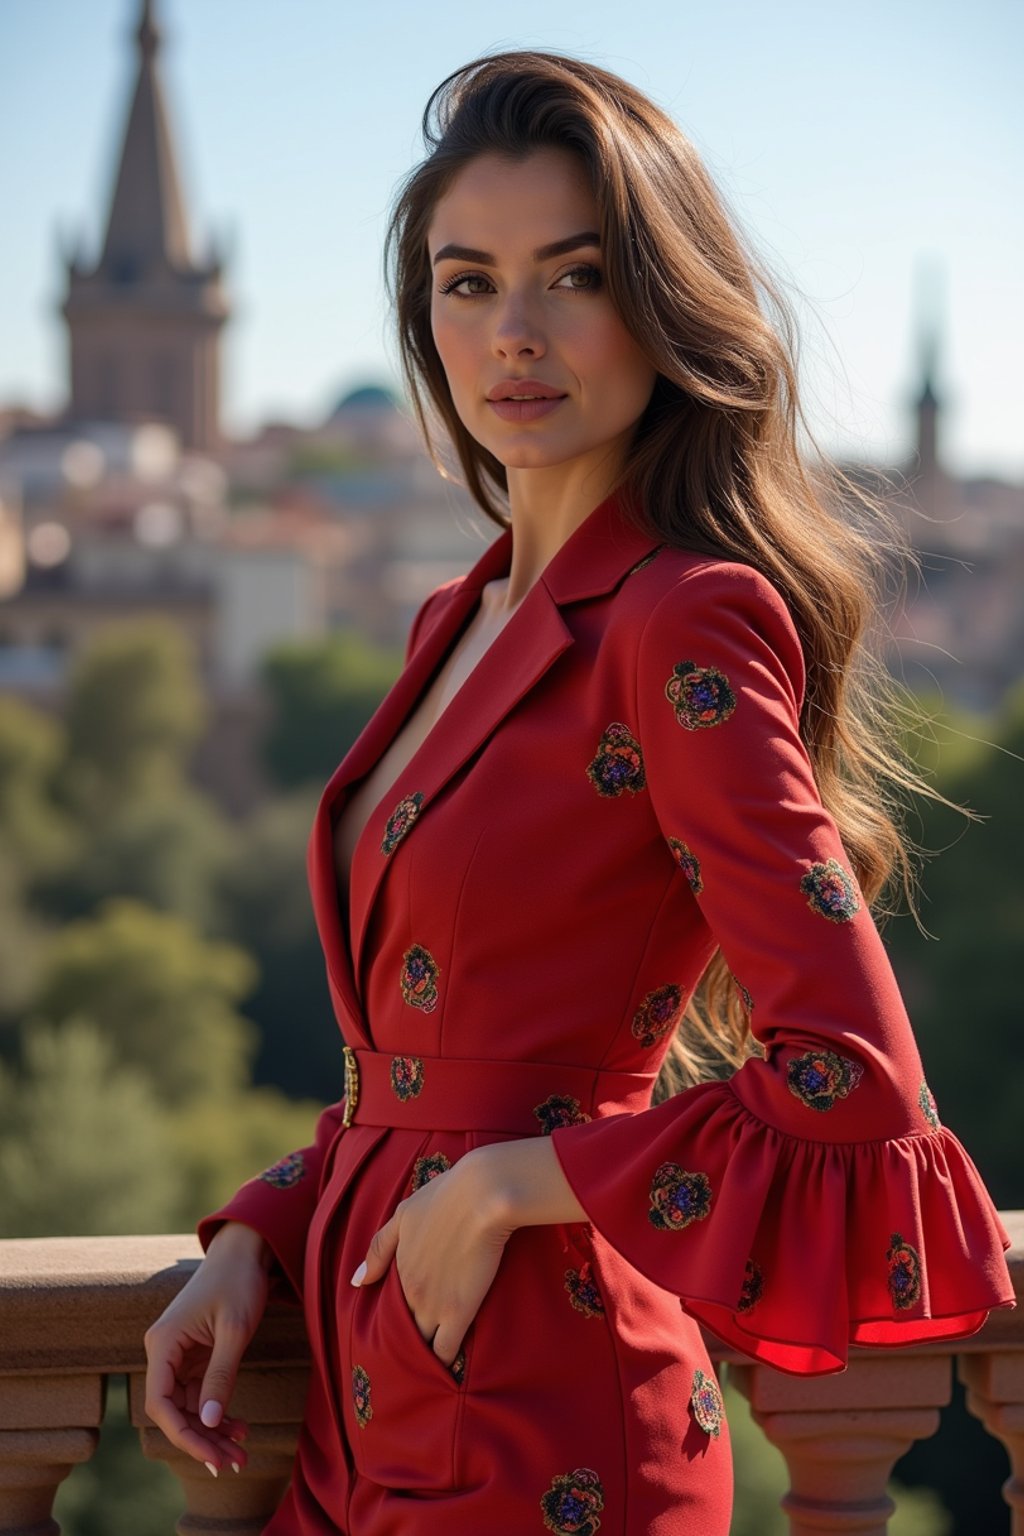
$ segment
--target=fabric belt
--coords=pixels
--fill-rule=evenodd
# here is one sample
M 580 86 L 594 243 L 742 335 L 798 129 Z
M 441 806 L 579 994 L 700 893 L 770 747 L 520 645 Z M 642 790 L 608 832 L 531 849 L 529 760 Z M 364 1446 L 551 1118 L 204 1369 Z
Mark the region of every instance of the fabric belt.
M 398 1055 L 345 1047 L 345 1107 L 343 1123 L 443 1131 L 495 1131 L 521 1135 L 548 1134 L 555 1128 L 621 1112 L 636 1113 L 649 1107 L 657 1073 L 622 1073 L 550 1063 L 516 1060 L 485 1060 Z

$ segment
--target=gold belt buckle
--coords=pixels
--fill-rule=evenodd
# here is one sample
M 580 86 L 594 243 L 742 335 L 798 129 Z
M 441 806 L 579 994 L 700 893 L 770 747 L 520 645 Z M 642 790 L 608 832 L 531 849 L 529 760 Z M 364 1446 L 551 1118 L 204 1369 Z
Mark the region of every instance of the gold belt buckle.
M 354 1050 L 347 1045 L 343 1047 L 345 1095 L 346 1102 L 341 1125 L 345 1128 L 350 1127 L 359 1097 L 359 1074 L 358 1065 Z

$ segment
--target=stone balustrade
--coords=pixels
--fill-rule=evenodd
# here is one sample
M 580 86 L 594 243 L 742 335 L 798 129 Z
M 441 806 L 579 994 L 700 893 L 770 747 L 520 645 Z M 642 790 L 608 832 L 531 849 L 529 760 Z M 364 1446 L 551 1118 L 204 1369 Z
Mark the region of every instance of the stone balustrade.
M 190 1236 L 32 1239 L 0 1242 L 0 1536 L 59 1536 L 51 1511 L 58 1486 L 75 1465 L 93 1456 L 111 1376 L 128 1376 L 131 1419 L 147 1457 L 167 1462 L 184 1486 L 185 1512 L 177 1526 L 179 1536 L 215 1531 L 222 1536 L 258 1536 L 280 1497 L 287 1479 L 304 1402 L 308 1355 L 300 1311 L 284 1305 L 271 1306 L 245 1357 L 232 1407 L 251 1424 L 245 1475 L 213 1480 L 202 1466 L 177 1452 L 144 1414 L 144 1331 L 187 1280 L 200 1257 L 196 1239 Z M 951 1398 L 954 1362 L 967 1391 L 967 1406 L 1008 1450 L 1013 1471 L 1002 1490 L 1012 1512 L 1012 1536 L 1024 1536 L 1024 1307 L 993 1313 L 984 1329 L 968 1340 L 889 1352 L 852 1348 L 848 1370 L 828 1377 L 798 1378 L 752 1362 L 708 1340 L 716 1364 L 728 1363 L 730 1379 L 748 1399 L 755 1421 L 787 1460 L 791 1486 L 783 1501 L 793 1536 L 841 1532 L 848 1536 L 884 1536 L 893 1507 L 885 1491 L 895 1463 L 914 1441 L 935 1433 L 941 1409 Z M 1018 1299 L 1024 1292 L 1024 1211 L 1000 1213 L 1014 1244 L 1009 1257 Z

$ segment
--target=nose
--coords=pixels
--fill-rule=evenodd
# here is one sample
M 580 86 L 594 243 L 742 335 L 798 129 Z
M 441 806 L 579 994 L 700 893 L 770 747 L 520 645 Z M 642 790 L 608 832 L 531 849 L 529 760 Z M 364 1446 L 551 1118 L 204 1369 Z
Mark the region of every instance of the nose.
M 500 357 L 518 356 L 526 353 L 535 357 L 544 354 L 546 347 L 541 327 L 522 294 L 509 293 L 499 305 L 494 318 L 493 343 L 495 354 Z

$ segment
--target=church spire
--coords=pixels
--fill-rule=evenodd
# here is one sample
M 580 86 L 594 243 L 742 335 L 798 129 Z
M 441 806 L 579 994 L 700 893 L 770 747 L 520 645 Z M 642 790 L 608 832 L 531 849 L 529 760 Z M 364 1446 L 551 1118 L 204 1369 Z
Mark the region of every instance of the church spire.
M 116 281 L 130 281 L 162 267 L 181 271 L 191 266 L 186 216 L 158 65 L 162 35 L 155 17 L 155 0 L 142 0 L 139 21 L 135 32 L 138 54 L 138 71 L 112 197 L 99 270 Z

